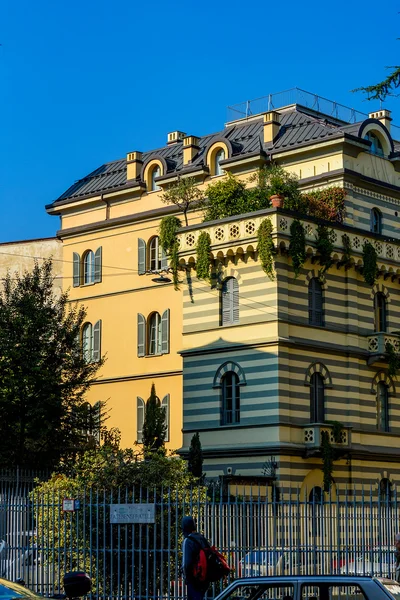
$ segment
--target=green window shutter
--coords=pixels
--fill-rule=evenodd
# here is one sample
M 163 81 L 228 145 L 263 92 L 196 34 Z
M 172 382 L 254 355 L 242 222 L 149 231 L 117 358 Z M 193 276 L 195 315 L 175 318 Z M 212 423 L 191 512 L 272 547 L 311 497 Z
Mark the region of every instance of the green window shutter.
M 79 287 L 80 285 L 80 255 L 74 251 L 73 256 L 73 287 Z
M 161 270 L 167 270 L 168 268 L 168 260 L 166 252 L 161 247 Z
M 94 282 L 99 284 L 102 280 L 102 248 L 101 246 L 96 250 L 94 258 Z
M 170 309 L 166 309 L 162 315 L 161 328 L 161 354 L 169 354 L 169 338 L 170 332 L 169 334 L 170 326 L 169 328 L 170 313 Z
M 143 439 L 143 429 L 145 410 L 145 403 L 143 399 L 139 397 L 137 397 L 137 441 L 138 443 L 142 443 Z
M 146 271 L 146 243 L 143 239 L 139 238 L 138 241 L 138 273 L 143 275 Z
M 95 323 L 93 330 L 93 361 L 95 362 L 99 362 L 101 358 L 101 328 L 102 322 L 103 321 L 99 320 Z
M 163 399 L 161 404 L 161 408 L 165 410 L 165 420 L 166 430 L 165 441 L 168 442 L 170 438 L 169 439 L 169 435 L 170 409 L 170 394 L 167 394 Z
M 142 314 L 138 313 L 138 330 L 137 334 L 138 338 L 137 341 L 137 354 L 139 358 L 145 356 L 146 324 L 146 319 Z

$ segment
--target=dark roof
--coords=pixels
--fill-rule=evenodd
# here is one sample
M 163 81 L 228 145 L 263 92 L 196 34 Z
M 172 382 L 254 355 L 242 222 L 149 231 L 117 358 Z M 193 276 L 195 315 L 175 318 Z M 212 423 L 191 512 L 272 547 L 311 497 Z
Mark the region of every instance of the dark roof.
M 279 133 L 273 144 L 268 146 L 263 143 L 263 123 L 262 116 L 258 119 L 228 124 L 222 131 L 200 138 L 198 154 L 192 162 L 191 167 L 204 165 L 206 151 L 209 145 L 221 138 L 227 139 L 231 143 L 233 156 L 250 154 L 261 150 L 269 153 L 341 136 L 346 133 L 356 136 L 361 123 L 349 124 L 306 109 L 298 105 L 294 106 L 281 112 L 281 125 Z M 68 188 L 50 207 L 68 199 L 87 197 L 111 190 L 121 188 L 127 185 L 126 172 L 126 159 L 120 159 L 103 165 Z M 182 142 L 143 153 L 142 158 L 144 163 L 153 158 L 163 158 L 167 165 L 167 173 L 179 172 L 183 166 L 183 155 Z

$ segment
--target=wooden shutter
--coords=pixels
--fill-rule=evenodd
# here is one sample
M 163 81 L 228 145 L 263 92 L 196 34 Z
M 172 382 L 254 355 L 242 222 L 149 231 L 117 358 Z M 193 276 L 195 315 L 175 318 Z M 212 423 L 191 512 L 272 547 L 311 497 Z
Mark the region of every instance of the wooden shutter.
M 74 251 L 73 256 L 73 287 L 79 287 L 80 285 L 80 255 Z
M 101 327 L 102 323 L 99 319 L 95 324 L 93 330 L 93 361 L 96 362 L 100 361 L 101 357 Z
M 168 442 L 169 440 L 169 430 L 170 410 L 170 396 L 168 393 L 163 399 L 161 405 L 161 409 L 162 407 L 165 411 L 165 422 L 166 430 L 165 441 Z
M 162 315 L 161 326 L 161 354 L 168 354 L 170 350 L 169 349 L 170 345 L 169 338 L 170 334 L 169 330 L 170 330 L 169 324 L 170 316 L 170 309 L 166 309 Z
M 145 352 L 146 330 L 146 319 L 142 314 L 138 313 L 138 329 L 137 336 L 138 336 L 137 343 L 137 354 L 139 358 L 145 356 Z
M 323 326 L 323 293 L 322 286 L 320 282 L 317 278 L 312 278 L 309 284 L 308 293 L 309 323 L 315 325 Z
M 239 323 L 239 286 L 237 280 L 232 277 L 223 281 L 221 296 L 221 313 L 222 311 L 221 320 L 221 324 L 224 325 Z
M 94 257 L 94 282 L 99 284 L 102 280 L 102 247 L 99 247 L 96 251 Z
M 161 248 L 161 270 L 166 270 L 168 267 L 168 260 L 167 255 L 163 248 Z
M 139 238 L 138 241 L 138 273 L 143 275 L 146 271 L 146 243 L 143 239 Z
M 239 286 L 238 282 L 236 278 L 231 278 L 230 283 L 231 281 L 231 289 L 232 319 L 232 323 L 239 323 Z
M 324 392 L 324 381 L 321 375 L 318 373 L 314 375 L 316 375 L 316 410 L 317 422 L 322 423 L 325 421 Z
M 145 403 L 143 399 L 139 397 L 137 397 L 137 441 L 142 444 L 143 438 L 143 427 L 144 421 Z
M 221 325 L 227 325 L 231 323 L 231 318 L 230 295 L 230 284 L 229 286 L 230 279 L 225 279 L 222 284 L 221 297 Z

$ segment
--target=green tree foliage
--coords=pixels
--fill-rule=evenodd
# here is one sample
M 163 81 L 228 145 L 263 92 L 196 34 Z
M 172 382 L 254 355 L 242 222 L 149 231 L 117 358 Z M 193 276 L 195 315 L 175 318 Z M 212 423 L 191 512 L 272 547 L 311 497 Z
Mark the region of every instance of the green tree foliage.
M 301 195 L 301 204 L 300 208 L 303 213 L 316 218 L 324 220 L 342 223 L 345 216 L 345 205 L 346 189 L 334 186 L 332 187 L 308 192 Z
M 189 449 L 188 458 L 188 471 L 195 477 L 199 480 L 203 478 L 203 462 L 204 462 L 200 437 L 198 432 L 193 435 Z
M 316 247 L 319 257 L 319 262 L 322 267 L 321 274 L 323 274 L 332 264 L 332 254 L 334 247 L 334 231 L 330 229 L 324 225 L 317 225 L 317 234 Z
M 161 245 L 169 257 L 170 261 L 170 266 L 173 273 L 174 290 L 179 290 L 179 283 L 180 283 L 178 274 L 179 264 L 179 246 L 177 238 L 177 232 L 181 225 L 181 221 L 175 216 L 166 216 L 161 221 L 159 232 Z
M 366 94 L 368 100 L 377 100 L 384 101 L 388 96 L 392 96 L 395 89 L 397 89 L 400 85 L 400 66 L 386 67 L 392 70 L 386 78 L 382 81 L 376 84 L 364 87 L 357 88 L 351 91 L 356 92 L 360 91 Z
M 164 448 L 166 434 L 165 409 L 161 407 L 160 401 L 156 394 L 154 382 L 151 387 L 151 393 L 146 405 L 142 436 L 144 452 L 154 452 Z
M 275 163 L 272 163 L 263 167 L 249 179 L 257 182 L 255 193 L 257 189 L 261 191 L 262 195 L 266 194 L 268 202 L 267 206 L 271 206 L 269 199 L 271 195 L 281 195 L 284 199 L 284 208 L 295 210 L 299 210 L 301 198 L 298 185 L 298 177 L 293 173 L 286 170 L 281 166 Z M 260 205 L 260 209 L 265 207 Z M 257 211 L 257 208 L 252 209 Z
M 400 359 L 399 355 L 396 351 L 392 343 L 386 341 L 385 348 L 386 352 L 388 356 L 388 374 L 392 377 L 396 377 L 399 369 L 400 369 Z
M 85 318 L 85 308 L 70 304 L 66 293 L 58 295 L 54 292 L 51 260 L 45 260 L 40 267 L 36 262 L 33 270 L 22 275 L 6 275 L 0 295 L 0 467 L 51 468 L 62 460 L 67 461 L 87 445 L 87 412 L 82 408 L 85 395 L 104 360 L 94 363 L 85 362 L 81 349 L 80 334 Z M 101 428 L 103 415 L 97 421 Z
M 373 245 L 369 242 L 365 242 L 363 249 L 363 267 L 362 271 L 365 282 L 372 287 L 374 284 L 378 275 L 377 256 L 376 250 Z
M 197 186 L 194 178 L 190 177 L 182 177 L 178 175 L 177 182 L 172 184 L 161 196 L 161 200 L 166 204 L 175 204 L 183 213 L 186 226 L 188 226 L 188 221 L 187 214 L 189 210 L 195 207 L 200 208 L 204 200 L 204 194 Z
M 222 219 L 230 216 L 239 215 L 249 211 L 246 201 L 247 197 L 246 192 L 246 184 L 240 181 L 229 172 L 226 177 L 221 180 L 209 185 L 206 190 L 206 194 L 208 201 L 205 206 L 204 221 L 208 221 Z
M 305 246 L 306 242 L 305 237 L 305 233 L 303 225 L 298 219 L 294 219 L 290 227 L 290 233 L 291 235 L 289 247 L 289 254 L 292 259 L 292 263 L 294 271 L 296 278 L 299 274 L 300 270 L 306 259 L 306 250 Z
M 206 232 L 201 232 L 198 239 L 196 249 L 197 256 L 196 263 L 196 267 L 197 277 L 200 279 L 209 280 L 210 276 L 211 258 L 210 259 L 211 249 L 211 240 L 210 235 Z

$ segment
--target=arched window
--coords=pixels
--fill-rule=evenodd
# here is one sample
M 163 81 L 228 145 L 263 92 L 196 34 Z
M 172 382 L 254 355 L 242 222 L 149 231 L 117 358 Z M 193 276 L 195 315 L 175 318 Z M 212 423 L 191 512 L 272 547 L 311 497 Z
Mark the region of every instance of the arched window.
M 308 288 L 308 300 L 309 320 L 309 324 L 314 325 L 322 326 L 324 324 L 323 313 L 323 292 L 321 283 L 318 278 L 315 277 L 310 280 Z
M 160 241 L 158 236 L 154 236 L 150 241 L 149 246 L 149 265 L 150 271 L 159 271 L 167 268 L 167 258 L 164 251 L 161 246 Z
M 323 423 L 325 420 L 325 414 L 324 381 L 322 375 L 317 372 L 311 376 L 310 383 L 310 419 L 311 423 Z
M 377 394 L 376 398 L 377 408 L 377 428 L 379 431 L 388 432 L 389 430 L 389 417 L 388 394 L 388 386 L 383 382 L 379 382 L 377 386 Z
M 161 317 L 159 313 L 155 312 L 150 316 L 149 321 L 149 343 L 148 354 L 151 355 L 161 354 L 162 350 L 162 330 Z
M 93 331 L 93 327 L 91 323 L 86 323 L 83 328 L 82 333 L 82 346 L 83 354 L 84 358 L 87 363 L 93 362 L 94 338 Z
M 143 399 L 139 397 L 137 397 L 137 441 L 142 444 L 143 438 L 143 429 L 145 410 L 145 403 Z
M 386 299 L 385 295 L 381 292 L 377 292 L 374 297 L 374 324 L 375 332 L 386 332 L 387 328 L 387 310 Z
M 222 284 L 221 295 L 221 325 L 230 325 L 239 323 L 239 286 L 238 282 L 233 276 L 224 280 Z
M 157 165 L 152 169 L 151 173 L 150 182 L 150 191 L 156 191 L 160 189 L 160 188 L 155 180 L 155 179 L 161 175 L 161 171 L 159 165 Z
M 384 156 L 384 152 L 382 144 L 379 138 L 376 134 L 371 131 L 369 131 L 364 137 L 364 139 L 370 140 L 371 144 L 370 151 L 371 153 L 382 157 Z
M 322 488 L 319 486 L 314 486 L 310 492 L 309 497 L 310 509 L 311 515 L 312 534 L 315 536 L 319 536 L 321 533 L 321 524 L 322 512 L 323 492 Z
M 84 256 L 83 262 L 84 272 L 84 284 L 94 283 L 95 279 L 95 257 L 93 251 L 89 250 Z
M 222 378 L 222 390 L 221 423 L 223 425 L 240 423 L 240 397 L 239 376 L 234 372 L 229 370 Z
M 225 172 L 224 171 L 220 164 L 225 158 L 225 153 L 224 149 L 220 149 L 215 153 L 214 164 L 214 174 L 217 175 L 221 175 Z
M 381 234 L 382 230 L 382 217 L 381 213 L 377 208 L 373 208 L 371 211 L 370 216 L 370 230 L 371 232 Z

